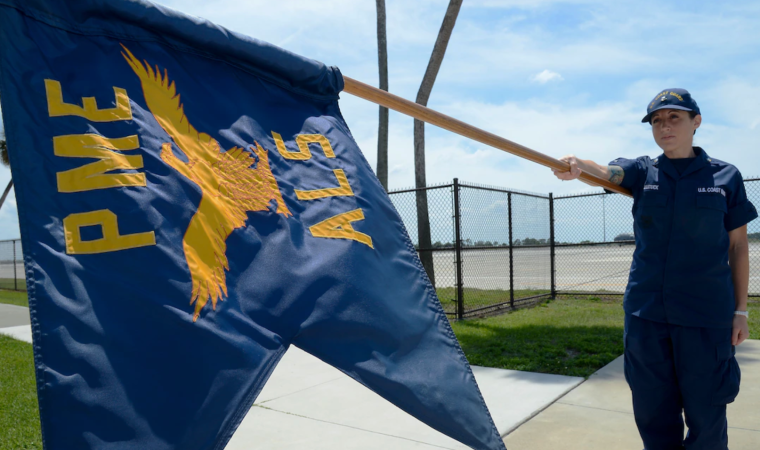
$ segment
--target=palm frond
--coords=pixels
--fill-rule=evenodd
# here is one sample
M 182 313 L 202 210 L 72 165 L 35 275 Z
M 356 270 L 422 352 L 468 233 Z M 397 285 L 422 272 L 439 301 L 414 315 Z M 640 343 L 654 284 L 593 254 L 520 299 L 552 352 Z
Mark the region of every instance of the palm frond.
M 1 132 L 0 135 L 0 161 L 1 161 L 3 165 L 8 166 L 10 165 L 8 153 L 7 148 L 7 144 L 3 134 Z

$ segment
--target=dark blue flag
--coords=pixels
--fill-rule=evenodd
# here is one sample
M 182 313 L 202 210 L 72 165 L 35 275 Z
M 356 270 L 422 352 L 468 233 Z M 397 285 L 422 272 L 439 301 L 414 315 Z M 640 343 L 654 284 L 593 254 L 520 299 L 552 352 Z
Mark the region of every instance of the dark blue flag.
M 400 219 L 350 133 L 337 104 L 343 81 L 339 70 L 149 3 L 106 0 L 0 0 L 0 89 L 24 249 L 43 440 L 46 449 L 223 449 L 286 349 L 293 344 L 331 364 L 433 428 L 477 449 L 504 449 L 466 361 Z

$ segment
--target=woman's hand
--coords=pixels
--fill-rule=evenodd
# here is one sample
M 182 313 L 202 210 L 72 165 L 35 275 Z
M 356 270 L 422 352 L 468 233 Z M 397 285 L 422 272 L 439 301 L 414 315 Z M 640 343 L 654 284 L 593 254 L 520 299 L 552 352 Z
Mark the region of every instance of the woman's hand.
M 744 316 L 740 315 L 735 315 L 733 321 L 732 341 L 732 345 L 736 346 L 740 344 L 749 337 L 748 319 Z
M 572 154 L 561 157 L 559 160 L 570 164 L 570 171 L 560 171 L 553 169 L 552 170 L 556 177 L 562 180 L 570 180 L 577 179 L 580 175 L 582 173 L 582 169 L 578 167 L 578 161 L 576 157 Z

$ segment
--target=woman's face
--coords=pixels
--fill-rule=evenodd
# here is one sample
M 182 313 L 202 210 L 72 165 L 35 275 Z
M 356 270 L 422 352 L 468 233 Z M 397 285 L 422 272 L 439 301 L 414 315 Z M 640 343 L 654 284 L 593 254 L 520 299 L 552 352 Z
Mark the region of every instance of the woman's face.
M 660 148 L 667 152 L 674 151 L 680 149 L 691 149 L 693 141 L 694 131 L 701 125 L 701 115 L 697 115 L 694 119 L 690 118 L 688 111 L 673 109 L 661 109 L 652 114 L 651 121 L 653 137 Z

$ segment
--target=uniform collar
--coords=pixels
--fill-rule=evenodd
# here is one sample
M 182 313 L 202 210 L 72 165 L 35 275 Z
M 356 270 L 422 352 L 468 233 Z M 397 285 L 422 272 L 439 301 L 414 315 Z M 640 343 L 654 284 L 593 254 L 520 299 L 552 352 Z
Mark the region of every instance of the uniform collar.
M 710 166 L 711 160 L 705 151 L 700 147 L 693 147 L 696 157 L 686 169 L 680 174 L 669 159 L 665 155 L 664 153 L 655 159 L 655 165 L 664 172 L 676 180 L 687 176 L 702 169 L 702 168 Z

